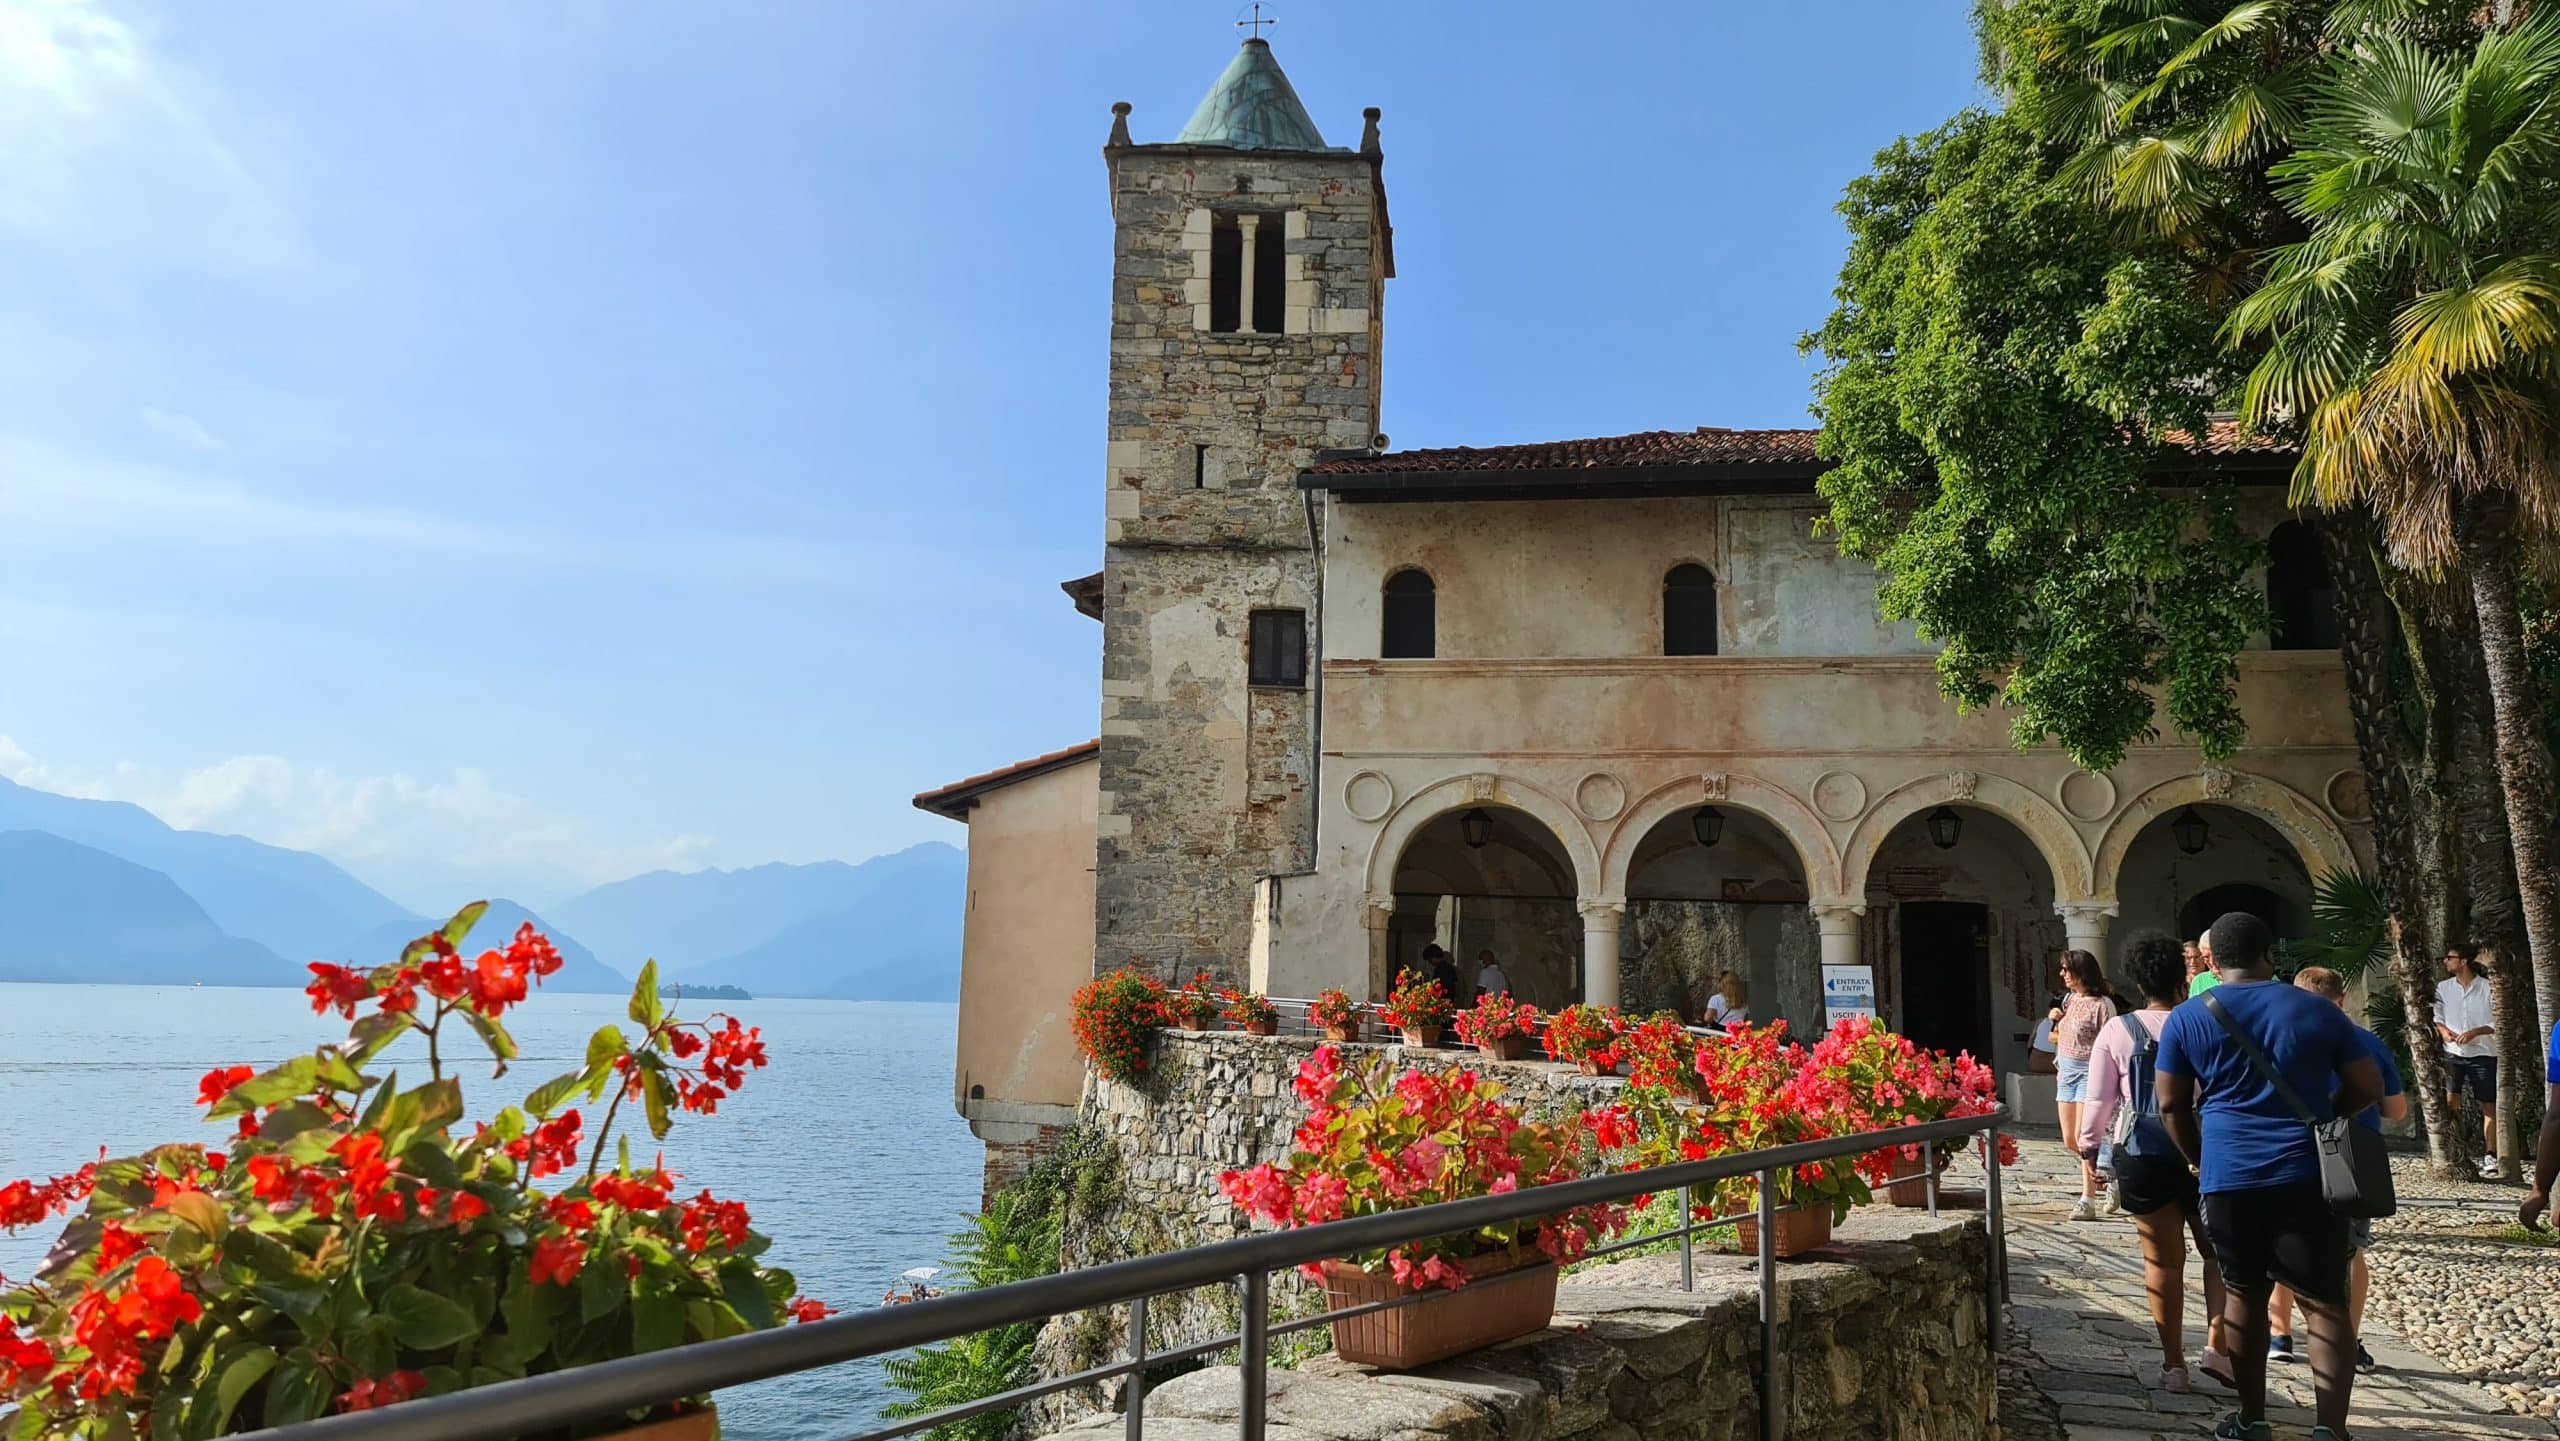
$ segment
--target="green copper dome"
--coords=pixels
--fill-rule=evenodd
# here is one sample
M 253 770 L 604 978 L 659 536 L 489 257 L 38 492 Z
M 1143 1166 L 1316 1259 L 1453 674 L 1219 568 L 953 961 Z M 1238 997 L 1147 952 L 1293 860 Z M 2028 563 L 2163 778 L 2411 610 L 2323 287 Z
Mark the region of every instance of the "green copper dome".
M 1174 143 L 1246 150 L 1319 151 L 1330 150 L 1264 40 L 1244 40 L 1239 52 L 1193 113 Z

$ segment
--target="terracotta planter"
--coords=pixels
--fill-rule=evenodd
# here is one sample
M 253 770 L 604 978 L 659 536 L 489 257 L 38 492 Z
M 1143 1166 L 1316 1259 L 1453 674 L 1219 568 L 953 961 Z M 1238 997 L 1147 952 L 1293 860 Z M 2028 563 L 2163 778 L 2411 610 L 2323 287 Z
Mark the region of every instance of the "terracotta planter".
M 1400 1028 L 1406 1044 L 1419 1047 L 1428 1047 L 1437 1046 L 1443 1034 L 1444 1027 L 1436 1025 L 1425 1027 L 1408 1026 Z
M 1578 1059 L 1575 1063 L 1580 1074 L 1587 1076 L 1600 1076 L 1614 1074 L 1614 1066 L 1604 1066 L 1594 1058 L 1584 1057 Z
M 1793 1257 L 1819 1248 L 1829 1243 L 1833 1230 L 1832 1210 L 1827 1202 L 1818 1202 L 1804 1208 L 1779 1210 L 1776 1217 L 1774 1253 L 1779 1258 Z M 1757 1256 L 1759 1248 L 1757 1217 L 1747 1217 L 1736 1223 L 1740 1250 L 1747 1256 Z
M 1906 1208 L 1925 1208 L 1929 1202 L 1926 1177 L 1915 1175 L 1910 1178 L 1890 1181 L 1883 1189 L 1891 1205 Z M 1870 1152 L 1888 1163 L 1888 1175 L 1916 1169 L 1919 1159 Z M 1953 1157 L 1942 1147 L 1936 1154 L 1936 1169 L 1942 1174 Z
M 1539 1331 L 1553 1318 L 1559 1270 L 1533 1250 L 1474 1257 L 1462 1263 L 1470 1284 L 1456 1291 L 1435 1292 L 1422 1301 L 1331 1324 L 1334 1351 L 1346 1361 L 1394 1370 L 1407 1370 Z M 1375 1275 L 1339 1261 L 1322 1265 L 1330 1308 L 1344 1310 L 1405 1295 L 1390 1276 Z
M 1327 1040 L 1337 1042 L 1356 1042 L 1361 1040 L 1362 1024 L 1357 1018 L 1344 1023 L 1324 1026 L 1323 1031 Z
M 1245 1034 L 1262 1037 L 1271 1037 L 1277 1034 L 1277 1019 L 1248 1021 L 1242 1024 L 1240 1028 Z
M 1515 1034 L 1477 1043 L 1478 1051 L 1491 1058 L 1508 1061 L 1516 1061 L 1525 1058 L 1528 1052 L 1529 1038 L 1524 1034 Z
M 715 1407 L 703 1406 L 691 1409 L 677 1415 L 641 1424 L 608 1434 L 596 1441 L 715 1441 L 720 1434 Z

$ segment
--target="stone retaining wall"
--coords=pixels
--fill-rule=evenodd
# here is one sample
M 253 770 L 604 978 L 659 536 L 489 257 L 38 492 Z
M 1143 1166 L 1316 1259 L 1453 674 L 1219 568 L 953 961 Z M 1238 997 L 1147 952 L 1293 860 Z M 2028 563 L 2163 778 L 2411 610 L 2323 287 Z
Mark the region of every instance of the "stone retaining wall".
M 1444 1434 L 1456 1441 L 1744 1437 L 1756 1434 L 1757 1302 L 1749 1259 L 1700 1254 L 1697 1292 L 1679 1291 L 1675 1258 L 1647 1257 L 1580 1273 L 1565 1282 L 1555 1331 L 1405 1378 L 1376 1375 L 1323 1355 L 1273 1378 L 1272 1441 Z M 1982 1323 L 1980 1221 L 1871 1207 L 1854 1212 L 1822 1259 L 1785 1264 L 1783 1292 L 1795 1437 L 1971 1438 L 1991 1435 L 1994 1387 Z M 1230 1238 L 1251 1227 L 1215 1189 L 1218 1172 L 1285 1157 L 1304 1110 L 1290 1084 L 1315 1040 L 1176 1031 L 1159 1037 L 1151 1074 L 1138 1086 L 1090 1080 L 1079 1122 L 1110 1149 L 1117 1173 L 1111 1203 L 1072 1216 L 1061 1246 L 1068 1270 Z M 1610 1098 L 1625 1083 L 1544 1062 L 1493 1062 L 1472 1053 L 1395 1047 L 1400 1063 L 1419 1068 L 1469 1066 L 1501 1082 L 1532 1117 L 1566 1114 Z M 1206 1441 L 1220 1414 L 1233 1426 L 1234 1371 L 1215 1368 L 1171 1381 L 1148 1401 L 1148 1432 L 1175 1441 Z M 1038 1341 L 1038 1373 L 1056 1377 L 1127 1353 L 1125 1307 L 1053 1320 Z M 1148 1343 L 1154 1351 L 1232 1333 L 1238 1324 L 1233 1287 L 1215 1287 L 1149 1302 Z M 1052 1398 L 1027 1417 L 1026 1435 L 1060 1431 L 1117 1404 L 1117 1389 Z M 1275 1302 L 1292 1316 L 1322 1310 L 1322 1298 L 1291 1274 L 1273 1278 Z M 1367 1397 L 1345 1407 L 1346 1386 Z

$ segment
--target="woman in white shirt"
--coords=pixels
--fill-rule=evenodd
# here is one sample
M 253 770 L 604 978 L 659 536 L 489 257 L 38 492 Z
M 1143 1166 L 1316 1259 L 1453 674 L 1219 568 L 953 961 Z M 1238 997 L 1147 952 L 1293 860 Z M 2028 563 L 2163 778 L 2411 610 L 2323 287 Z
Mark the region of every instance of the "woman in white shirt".
M 1715 992 L 1708 1001 L 1703 1021 L 1707 1028 L 1727 1030 L 1751 1024 L 1744 983 L 1736 971 L 1727 968 L 1718 975 Z

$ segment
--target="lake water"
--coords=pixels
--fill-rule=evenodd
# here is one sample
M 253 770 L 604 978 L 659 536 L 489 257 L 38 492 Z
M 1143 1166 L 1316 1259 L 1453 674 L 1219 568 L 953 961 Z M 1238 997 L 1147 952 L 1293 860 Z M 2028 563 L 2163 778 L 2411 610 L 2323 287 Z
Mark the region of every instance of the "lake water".
M 742 1201 L 774 1244 L 768 1259 L 796 1274 L 802 1291 L 847 1311 L 874 1304 L 902 1269 L 943 1262 L 948 1236 L 977 1208 L 983 1150 L 951 1107 L 953 1005 L 757 999 L 723 1006 L 763 1030 L 771 1062 L 713 1117 L 679 1115 L 663 1151 L 688 1186 Z M 0 1182 L 73 1170 L 105 1145 L 114 1156 L 177 1140 L 222 1145 L 230 1128 L 203 1125 L 194 1100 L 200 1075 L 216 1065 L 270 1065 L 344 1032 L 336 1017 L 314 1017 L 301 993 L 287 990 L 0 984 Z M 892 1396 L 873 1360 L 722 1392 L 723 1430 L 740 1441 L 815 1441 L 865 1430 Z M 625 1019 L 617 997 L 538 993 L 508 1019 L 524 1054 L 502 1081 L 489 1082 L 486 1063 L 460 1070 L 474 1114 L 485 1114 L 582 1062 L 585 1040 L 601 1023 Z M 0 1234 L 0 1275 L 29 1275 L 50 1243 L 49 1234 Z M 407 1038 L 384 1061 L 423 1073 L 423 1050 Z M 632 1137 L 635 1154 L 651 1154 L 645 1126 Z M 710 1008 L 698 1002 L 680 1008 L 690 1018 Z

